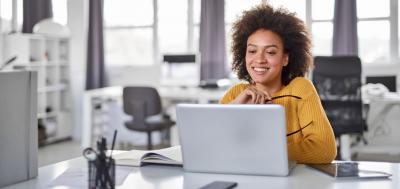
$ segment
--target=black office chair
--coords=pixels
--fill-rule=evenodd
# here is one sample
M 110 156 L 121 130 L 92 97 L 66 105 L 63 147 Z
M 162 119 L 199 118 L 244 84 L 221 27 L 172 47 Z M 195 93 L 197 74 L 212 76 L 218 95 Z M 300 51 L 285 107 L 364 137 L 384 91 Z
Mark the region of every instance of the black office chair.
M 363 117 L 363 106 L 361 96 L 361 62 L 359 58 L 355 56 L 318 56 L 314 58 L 315 68 L 312 75 L 312 80 L 320 97 L 322 104 L 333 129 L 335 137 L 339 138 L 343 134 L 362 134 L 366 127 L 365 121 Z M 340 154 L 338 154 L 338 158 L 340 159 Z
M 123 92 L 123 108 L 125 113 L 132 116 L 132 120 L 125 122 L 125 125 L 128 129 L 141 132 L 146 132 L 148 136 L 147 145 L 147 149 L 150 150 L 153 148 L 152 143 L 151 131 L 167 131 L 168 142 L 169 140 L 169 129 L 176 123 L 170 119 L 170 117 L 162 112 L 162 106 L 160 97 L 156 89 L 151 87 L 144 87 L 130 86 L 128 87 L 124 87 Z

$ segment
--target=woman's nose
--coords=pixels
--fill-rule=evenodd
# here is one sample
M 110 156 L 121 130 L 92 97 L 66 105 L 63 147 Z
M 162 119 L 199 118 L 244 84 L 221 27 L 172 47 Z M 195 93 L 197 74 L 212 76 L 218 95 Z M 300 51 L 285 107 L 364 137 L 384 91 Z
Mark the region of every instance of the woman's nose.
M 255 59 L 257 63 L 265 63 L 266 62 L 266 58 L 264 53 L 257 53 Z

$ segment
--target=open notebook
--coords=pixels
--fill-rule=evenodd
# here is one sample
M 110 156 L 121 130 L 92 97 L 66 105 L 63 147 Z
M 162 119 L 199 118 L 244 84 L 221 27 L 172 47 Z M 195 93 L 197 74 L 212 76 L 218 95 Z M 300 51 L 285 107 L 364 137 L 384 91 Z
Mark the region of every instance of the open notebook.
M 173 147 L 161 149 L 159 150 L 145 151 L 141 150 L 133 150 L 115 155 L 114 156 L 117 165 L 128 166 L 141 166 L 145 164 L 155 164 L 178 165 L 182 165 L 182 160 L 181 147 L 179 146 L 173 146 Z

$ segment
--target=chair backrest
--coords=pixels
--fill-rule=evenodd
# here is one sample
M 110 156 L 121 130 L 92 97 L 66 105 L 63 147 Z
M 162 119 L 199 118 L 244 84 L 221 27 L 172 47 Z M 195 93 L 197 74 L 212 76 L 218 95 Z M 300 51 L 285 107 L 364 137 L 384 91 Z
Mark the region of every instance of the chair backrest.
M 152 87 L 130 86 L 124 87 L 123 92 L 123 109 L 125 113 L 130 115 L 134 117 L 134 124 L 143 124 L 146 117 L 153 115 L 160 114 L 162 110 L 161 105 L 161 100 L 159 95 L 156 89 Z
M 390 92 L 396 92 L 397 90 L 397 88 L 396 75 L 393 75 L 389 76 L 367 76 L 366 79 L 366 83 L 380 83 L 387 87 L 388 88 Z
M 347 133 L 360 133 L 364 131 L 364 126 L 362 112 L 361 89 L 361 60 L 355 56 L 318 56 L 314 58 L 315 68 L 312 75 L 312 80 L 321 99 L 322 104 L 336 136 Z

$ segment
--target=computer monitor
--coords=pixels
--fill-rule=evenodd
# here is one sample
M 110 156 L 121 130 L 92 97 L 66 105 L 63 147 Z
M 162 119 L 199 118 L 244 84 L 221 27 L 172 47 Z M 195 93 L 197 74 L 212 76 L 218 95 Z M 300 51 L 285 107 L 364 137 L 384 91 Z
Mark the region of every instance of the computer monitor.
M 376 83 L 380 83 L 387 87 L 388 88 L 390 92 L 395 92 L 397 91 L 396 76 L 394 75 L 390 76 L 367 76 L 366 79 L 366 83 L 371 83 L 375 84 Z
M 162 60 L 163 60 L 162 69 L 162 76 L 160 82 L 162 86 L 198 86 L 200 79 L 200 66 L 199 55 L 192 53 L 194 54 L 164 54 Z

